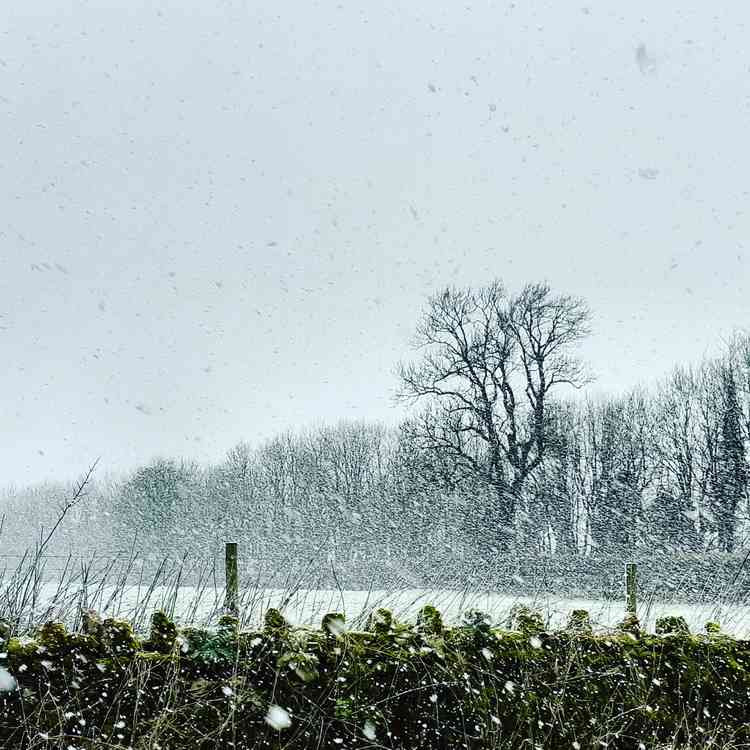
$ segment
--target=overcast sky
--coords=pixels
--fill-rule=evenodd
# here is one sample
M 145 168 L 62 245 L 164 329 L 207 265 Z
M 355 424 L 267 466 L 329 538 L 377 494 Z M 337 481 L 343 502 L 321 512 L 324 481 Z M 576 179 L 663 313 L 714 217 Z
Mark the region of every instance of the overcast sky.
M 594 332 L 583 353 L 598 376 L 595 391 L 616 392 L 661 378 L 675 363 L 693 361 L 716 350 L 721 337 L 748 326 L 750 62 L 749 4 L 692 2 L 438 2 L 434 0 L 310 2 L 28 0 L 1 4 L 0 29 L 0 485 L 76 476 L 98 455 L 105 470 L 127 469 L 158 455 L 215 460 L 241 438 L 255 443 L 283 429 L 345 418 L 396 420 L 394 364 L 408 355 L 409 338 L 427 295 L 446 284 L 477 285 L 497 276 L 515 291 L 528 281 L 548 280 L 557 291 L 585 296 L 594 311 Z

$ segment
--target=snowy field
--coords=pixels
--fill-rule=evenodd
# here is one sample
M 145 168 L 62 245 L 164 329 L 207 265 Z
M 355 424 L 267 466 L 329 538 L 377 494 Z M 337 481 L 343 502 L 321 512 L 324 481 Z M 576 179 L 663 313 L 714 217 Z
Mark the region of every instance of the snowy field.
M 615 626 L 624 617 L 624 600 L 569 599 L 546 595 L 531 597 L 508 596 L 500 593 L 451 590 L 404 589 L 392 591 L 377 590 L 245 589 L 240 591 L 240 607 L 243 620 L 249 626 L 261 623 L 264 612 L 270 607 L 280 608 L 291 623 L 318 626 L 325 612 L 342 611 L 351 627 L 363 626 L 369 612 L 378 607 L 388 607 L 400 619 L 414 622 L 418 610 L 426 604 L 433 604 L 440 610 L 446 623 L 456 623 L 467 609 L 479 609 L 489 614 L 494 624 L 503 625 L 513 604 L 525 604 L 541 611 L 551 629 L 563 627 L 571 609 L 588 609 L 595 628 L 602 630 Z M 93 591 L 60 591 L 54 584 L 46 583 L 40 587 L 29 612 L 33 620 L 58 619 L 70 621 L 81 608 L 94 609 L 106 616 L 124 617 L 134 622 L 139 629 L 145 627 L 154 609 L 164 609 L 182 624 L 210 625 L 216 622 L 224 604 L 224 592 L 222 588 L 189 586 L 144 588 L 103 586 Z M 644 600 L 639 602 L 638 614 L 642 624 L 652 632 L 656 618 L 667 615 L 683 615 L 694 633 L 703 632 L 706 621 L 719 621 L 723 631 L 739 638 L 750 638 L 750 607 L 736 604 L 686 603 L 666 603 Z

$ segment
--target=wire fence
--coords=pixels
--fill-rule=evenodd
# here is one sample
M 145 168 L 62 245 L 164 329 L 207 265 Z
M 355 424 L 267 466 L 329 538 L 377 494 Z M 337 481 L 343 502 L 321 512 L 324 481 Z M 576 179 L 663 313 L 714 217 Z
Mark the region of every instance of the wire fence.
M 469 560 L 453 556 L 450 550 L 436 549 L 420 556 L 405 554 L 401 556 L 383 554 L 382 550 L 356 550 L 347 554 L 332 555 L 328 549 L 300 551 L 281 547 L 261 555 L 240 543 L 238 551 L 239 580 L 253 580 L 272 588 L 280 578 L 311 581 L 318 587 L 357 589 L 394 587 L 399 588 L 474 588 L 527 595 L 549 592 L 568 597 L 584 596 L 610 599 L 622 596 L 625 565 L 633 562 L 638 568 L 641 589 L 664 599 L 745 601 L 750 599 L 750 568 L 747 554 L 684 553 L 669 555 L 634 554 L 629 556 L 615 553 L 595 556 L 567 555 L 492 555 Z M 102 553 L 97 550 L 83 550 L 36 555 L 33 551 L 0 553 L 0 573 L 6 578 L 15 569 L 33 564 L 45 579 L 52 580 L 57 576 L 86 575 L 95 570 L 98 575 L 119 576 L 134 580 L 157 576 L 163 579 L 176 578 L 186 585 L 208 578 L 220 581 L 224 575 L 225 558 L 223 546 L 212 555 L 184 553 L 180 555 L 122 549 Z
M 750 630 L 745 557 L 690 555 L 694 568 L 686 570 L 686 557 L 657 569 L 655 556 L 629 563 L 632 574 L 626 577 L 626 563 L 620 555 L 578 559 L 529 556 L 497 556 L 488 564 L 472 570 L 445 562 L 439 570 L 431 569 L 431 559 L 401 561 L 388 567 L 383 560 L 371 559 L 366 569 L 353 570 L 325 558 L 302 560 L 289 557 L 280 564 L 239 555 L 236 578 L 225 571 L 225 553 L 209 556 L 146 556 L 132 550 L 116 550 L 107 555 L 84 551 L 61 554 L 3 553 L 0 565 L 0 618 L 22 631 L 54 618 L 78 627 L 82 612 L 91 609 L 106 615 L 128 619 L 140 630 L 146 629 L 153 610 L 160 609 L 184 623 L 214 624 L 230 602 L 245 623 L 257 623 L 269 606 L 281 608 L 300 624 L 315 624 L 325 612 L 347 610 L 361 623 L 375 606 L 389 606 L 412 618 L 420 605 L 429 602 L 444 610 L 454 621 L 470 608 L 479 608 L 501 619 L 514 602 L 529 603 L 544 610 L 549 621 L 560 624 L 572 607 L 592 608 L 596 622 L 608 627 L 633 610 L 651 620 L 660 614 L 692 613 L 695 628 L 713 619 L 732 623 L 733 632 L 745 636 Z M 674 576 L 666 589 L 663 580 L 666 574 Z M 585 568 L 590 578 L 580 575 Z

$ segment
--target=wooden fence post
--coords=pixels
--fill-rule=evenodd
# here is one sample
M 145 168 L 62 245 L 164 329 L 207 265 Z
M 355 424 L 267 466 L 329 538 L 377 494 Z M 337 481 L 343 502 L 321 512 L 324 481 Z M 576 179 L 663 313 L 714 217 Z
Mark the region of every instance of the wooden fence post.
M 626 614 L 629 616 L 636 616 L 637 608 L 637 567 L 635 563 L 628 563 L 626 566 Z
M 225 566 L 226 588 L 225 608 L 227 612 L 235 616 L 239 614 L 238 601 L 238 570 L 237 543 L 231 542 L 225 542 Z

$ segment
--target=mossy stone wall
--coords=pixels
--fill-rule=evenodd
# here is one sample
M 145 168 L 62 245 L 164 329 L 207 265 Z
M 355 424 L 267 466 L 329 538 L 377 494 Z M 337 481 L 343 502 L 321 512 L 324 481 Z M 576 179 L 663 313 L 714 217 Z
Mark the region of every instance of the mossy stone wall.
M 660 622 L 660 635 L 645 634 L 632 623 L 608 634 L 592 633 L 586 612 L 577 611 L 564 631 L 546 632 L 532 611 L 514 611 L 509 629 L 496 629 L 481 612 L 468 612 L 461 627 L 445 627 L 437 609 L 426 607 L 414 627 L 398 622 L 388 610 L 375 611 L 365 631 L 347 631 L 341 614 L 327 615 L 320 629 L 290 627 L 279 612 L 270 610 L 260 631 L 239 631 L 235 617 L 224 617 L 215 629 L 178 628 L 161 613 L 155 613 L 151 632 L 140 639 L 125 622 L 88 617 L 81 633 L 71 633 L 58 623 L 48 623 L 31 637 L 10 639 L 3 647 L 0 666 L 15 682 L 15 689 L 0 693 L 0 743 L 3 747 L 150 748 L 376 748 L 650 748 L 662 743 L 750 742 L 750 642 L 724 637 L 713 625 L 705 635 L 692 635 L 677 617 Z

